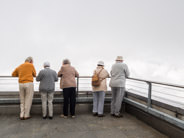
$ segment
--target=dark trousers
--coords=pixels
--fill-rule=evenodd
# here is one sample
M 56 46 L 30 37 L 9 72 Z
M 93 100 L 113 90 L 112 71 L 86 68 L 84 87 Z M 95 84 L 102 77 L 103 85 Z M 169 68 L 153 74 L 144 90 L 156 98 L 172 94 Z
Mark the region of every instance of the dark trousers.
M 68 106 L 70 102 L 70 115 L 74 116 L 75 115 L 75 111 L 76 97 L 76 88 L 74 87 L 70 87 L 72 88 L 64 88 L 63 91 L 64 100 L 63 109 L 63 114 L 66 116 L 68 116 Z

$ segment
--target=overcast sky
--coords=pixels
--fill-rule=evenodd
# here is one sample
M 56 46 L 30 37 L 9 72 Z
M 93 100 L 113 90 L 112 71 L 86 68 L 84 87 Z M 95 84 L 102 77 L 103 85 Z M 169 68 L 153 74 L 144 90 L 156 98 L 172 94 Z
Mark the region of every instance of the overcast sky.
M 0 75 L 11 75 L 12 71 L 25 60 L 28 55 L 34 57 L 34 64 L 38 73 L 41 68 L 44 61 L 49 61 L 53 69 L 59 71 L 63 59 L 67 58 L 71 60 L 73 66 L 79 71 L 80 75 L 91 75 L 99 59 L 105 62 L 105 67 L 109 72 L 115 59 L 119 55 L 124 57 L 125 63 L 129 66 L 131 73 L 131 77 L 175 83 L 179 84 L 183 84 L 184 80 L 184 57 L 183 53 L 184 49 L 184 0 L 1 0 L 0 3 L 0 65 Z

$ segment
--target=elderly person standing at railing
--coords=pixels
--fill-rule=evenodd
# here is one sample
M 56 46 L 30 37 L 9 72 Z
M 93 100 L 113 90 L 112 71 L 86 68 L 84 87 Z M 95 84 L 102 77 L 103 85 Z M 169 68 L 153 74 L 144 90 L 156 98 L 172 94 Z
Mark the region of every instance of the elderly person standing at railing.
M 105 91 L 107 91 L 107 89 L 106 78 L 109 77 L 109 73 L 104 68 L 104 63 L 103 61 L 99 61 L 97 65 L 97 67 L 94 71 L 93 76 L 96 74 L 98 75 L 99 79 L 99 85 L 94 86 L 92 82 L 93 96 L 93 115 L 95 116 L 102 117 L 104 116 L 103 111 L 104 107 Z
M 61 117 L 66 118 L 68 117 L 68 105 L 70 102 L 70 114 L 72 118 L 75 118 L 75 112 L 76 96 L 76 86 L 77 88 L 75 77 L 79 77 L 79 75 L 75 68 L 71 66 L 71 64 L 69 60 L 68 59 L 64 59 L 66 60 L 63 60 L 63 64 L 61 68 L 58 73 L 58 77 L 61 77 L 60 84 L 60 88 L 63 89 L 64 102 L 63 109 L 63 115 L 61 115 Z
M 47 117 L 47 101 L 48 103 L 49 119 L 52 119 L 53 117 L 53 101 L 55 86 L 55 82 L 58 81 L 57 73 L 54 70 L 50 69 L 50 64 L 49 62 L 45 62 L 44 65 L 44 69 L 40 71 L 37 77 L 36 78 L 37 81 L 40 81 L 39 90 L 41 94 L 42 103 L 42 107 L 43 119 L 46 119 Z
M 126 78 L 130 76 L 129 70 L 127 65 L 123 63 L 123 58 L 122 56 L 118 56 L 116 60 L 116 62 L 117 63 L 113 64 L 110 74 L 111 72 L 110 88 L 111 86 L 112 93 L 111 110 L 111 115 L 117 117 L 124 117 L 122 116 L 124 115 L 120 114 L 121 104 L 122 106 L 122 101 L 124 97 L 125 91 L 125 86 Z
M 19 85 L 20 103 L 20 119 L 22 120 L 31 118 L 30 115 L 30 111 L 32 103 L 33 96 L 34 94 L 33 77 L 36 77 L 36 73 L 35 69 L 33 65 L 33 59 L 32 57 L 28 57 L 25 61 L 26 62 L 22 64 L 13 71 L 12 76 L 15 77 L 19 77 Z

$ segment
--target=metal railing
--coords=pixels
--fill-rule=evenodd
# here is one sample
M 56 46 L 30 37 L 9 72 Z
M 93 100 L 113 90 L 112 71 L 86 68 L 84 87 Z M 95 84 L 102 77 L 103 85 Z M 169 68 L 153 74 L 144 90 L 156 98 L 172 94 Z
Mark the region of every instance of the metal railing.
M 141 89 L 145 89 L 148 93 L 147 94 L 147 106 L 150 107 L 151 107 L 152 92 L 153 90 L 152 91 L 153 84 L 155 84 L 163 86 L 169 86 L 173 88 L 181 88 L 184 94 L 184 85 L 179 85 L 166 83 L 153 81 L 140 79 L 134 78 L 127 78 L 127 80 L 130 80 L 136 82 L 140 83 L 139 82 L 147 84 L 148 88 L 143 88 Z M 77 96 L 80 90 L 80 85 L 82 84 L 83 86 L 84 82 L 83 85 L 81 82 L 80 84 L 80 79 L 91 79 L 91 77 L 92 76 L 81 76 L 78 78 L 76 78 L 77 88 L 76 87 L 77 94 Z M 10 79 L 15 78 L 17 77 L 5 76 L 0 76 L 0 80 L 3 79 Z M 90 81 L 86 83 L 88 88 L 90 86 L 91 86 L 91 80 Z M 141 88 L 140 86 L 134 86 L 137 87 Z M 92 90 L 92 88 L 90 88 L 88 89 Z M 0 83 L 1 85 L 1 81 Z M 8 83 L 7 85 L 9 85 Z
M 157 85 L 170 87 L 174 90 L 175 88 L 180 89 L 182 89 L 179 91 L 184 93 L 184 85 L 179 85 L 167 83 L 153 81 L 140 79 L 134 78 L 127 78 L 127 81 L 131 80 L 132 81 L 140 83 L 145 83 L 147 86 L 147 88 L 143 88 L 147 90 L 147 105 L 142 104 L 131 99 L 126 97 L 124 99 L 125 103 L 130 104 L 150 114 L 160 118 L 164 120 L 181 128 L 184 129 L 184 121 L 183 121 L 179 119 L 169 115 L 165 113 L 160 111 L 153 108 L 152 107 L 152 95 L 154 91 L 153 90 L 153 85 Z M 90 79 L 88 83 L 85 83 L 89 86 L 91 86 L 91 76 L 81 76 L 78 78 L 76 78 L 77 84 L 77 96 L 78 96 L 80 89 L 80 88 L 81 82 L 80 84 L 81 79 Z M 7 78 L 13 78 L 10 76 L 0 76 L 0 79 Z
M 148 90 L 147 88 L 148 93 L 147 98 L 147 104 L 146 106 L 130 99 L 129 98 L 125 98 L 125 102 L 134 106 L 150 114 L 168 122 L 184 130 L 184 121 L 169 115 L 165 113 L 160 111 L 153 108 L 152 107 L 152 102 L 151 104 L 152 98 L 152 91 L 153 93 L 152 88 L 153 84 L 165 86 L 169 86 L 171 87 L 184 89 L 184 86 L 183 85 L 179 85 L 167 83 L 153 81 L 145 80 L 134 78 L 128 78 L 128 79 L 140 82 L 145 82 L 148 86 Z M 184 91 L 183 92 L 184 94 Z

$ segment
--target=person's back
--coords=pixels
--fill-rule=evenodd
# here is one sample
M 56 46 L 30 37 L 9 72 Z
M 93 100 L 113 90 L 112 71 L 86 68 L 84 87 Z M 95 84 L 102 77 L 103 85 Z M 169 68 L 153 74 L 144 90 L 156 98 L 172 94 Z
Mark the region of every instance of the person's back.
M 109 74 L 106 69 L 105 70 L 103 66 L 97 66 L 97 68 L 95 69 L 93 74 L 97 73 L 98 74 L 99 74 L 100 81 L 100 85 L 98 86 L 92 86 L 93 91 L 107 91 L 107 89 L 106 78 L 109 77 Z
M 97 74 L 97 75 L 99 79 L 99 85 L 93 85 L 93 84 L 92 82 L 93 96 L 93 111 L 92 111 L 94 116 L 102 117 L 105 115 L 103 114 L 104 106 L 105 92 L 107 91 L 106 78 L 109 77 L 109 74 L 105 68 L 104 70 L 104 63 L 103 61 L 99 61 L 97 64 L 97 68 L 94 71 L 93 75 L 96 74 Z
M 12 74 L 12 76 L 17 77 L 19 77 L 19 83 L 22 83 L 33 82 L 33 77 L 37 76 L 36 75 L 36 72 L 32 63 L 26 62 L 22 64 L 18 67 L 16 69 Z
M 125 63 L 119 62 L 118 61 L 114 64 L 113 64 L 111 72 L 111 76 L 110 87 L 125 87 L 125 83 L 126 79 L 129 75 L 130 74 L 127 66 Z
M 60 84 L 60 88 L 63 89 L 64 104 L 63 105 L 63 115 L 62 113 L 61 117 L 67 118 L 68 114 L 68 106 L 70 103 L 70 114 L 72 118 L 75 118 L 75 112 L 76 96 L 76 82 L 75 77 L 79 77 L 79 75 L 75 68 L 71 66 L 71 62 L 67 59 L 64 59 L 63 62 L 63 64 L 61 68 L 58 73 L 58 77 L 61 77 Z
M 36 78 L 37 81 L 40 81 L 39 89 L 40 95 L 41 93 L 42 105 L 42 109 L 43 119 L 46 119 L 49 114 L 49 119 L 52 119 L 53 117 L 53 102 L 55 86 L 55 81 L 58 81 L 57 73 L 54 70 L 50 69 L 50 63 L 48 62 L 44 62 L 44 69 L 40 71 L 37 77 Z M 47 102 L 48 104 L 48 112 L 49 112 L 47 116 Z
M 110 85 L 112 92 L 111 109 L 111 115 L 117 117 L 121 117 L 124 115 L 120 114 L 120 112 L 121 106 L 123 98 L 125 94 L 125 82 L 127 77 L 129 77 L 129 70 L 126 64 L 123 63 L 123 57 L 121 56 L 117 56 L 116 61 L 115 65 L 114 63 L 111 70 L 111 76 Z
M 28 57 L 27 59 L 26 57 L 25 63 L 20 65 L 20 66 L 15 69 L 12 74 L 13 77 L 19 77 L 19 86 L 20 104 L 20 110 L 21 108 L 20 114 L 20 118 L 21 120 L 28 119 L 32 116 L 30 116 L 30 111 L 32 103 L 32 99 L 34 94 L 34 90 L 33 77 L 37 76 L 36 75 L 36 72 L 34 67 L 33 64 L 33 59 L 32 57 Z
M 61 80 L 60 84 L 61 88 L 76 87 L 76 82 L 75 77 L 79 77 L 79 75 L 77 71 L 76 71 L 74 67 L 73 68 L 70 64 L 66 64 L 62 66 L 60 72 L 59 70 L 58 76 L 61 76 Z
M 55 81 L 58 81 L 57 73 L 53 70 L 49 68 L 44 68 L 46 69 L 41 70 L 36 79 L 38 81 L 40 81 L 39 91 L 44 92 L 53 92 L 55 89 Z

